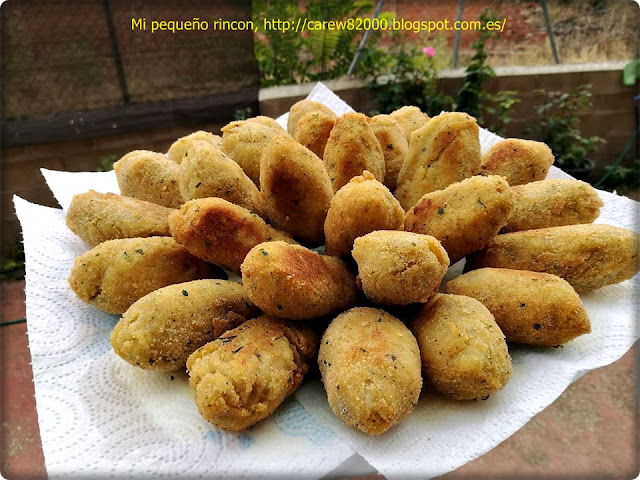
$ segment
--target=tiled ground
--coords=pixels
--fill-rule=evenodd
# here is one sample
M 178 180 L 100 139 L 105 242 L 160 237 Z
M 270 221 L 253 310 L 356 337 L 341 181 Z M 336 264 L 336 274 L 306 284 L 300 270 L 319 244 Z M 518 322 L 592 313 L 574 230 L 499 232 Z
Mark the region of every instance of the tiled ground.
M 523 428 L 489 453 L 441 478 L 449 480 L 467 478 L 587 478 L 634 479 L 638 474 L 638 407 L 635 388 L 637 345 L 616 363 L 589 373 L 573 385 L 551 406 L 536 416 Z M 2 364 L 1 457 L 1 471 L 4 478 L 45 478 L 45 472 L 34 401 L 34 395 L 25 323 L 0 327 L 0 348 Z M 24 317 L 24 285 L 21 281 L 0 284 L 2 321 Z M 369 475 L 360 479 L 381 479 L 379 475 Z

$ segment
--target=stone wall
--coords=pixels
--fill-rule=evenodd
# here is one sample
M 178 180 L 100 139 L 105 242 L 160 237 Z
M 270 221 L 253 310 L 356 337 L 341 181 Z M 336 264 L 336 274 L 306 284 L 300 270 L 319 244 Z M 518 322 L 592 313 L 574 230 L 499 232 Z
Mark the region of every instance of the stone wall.
M 592 110 L 581 117 L 584 135 L 600 135 L 607 141 L 594 156 L 598 163 L 594 178 L 603 171 L 604 167 L 615 160 L 636 130 L 632 97 L 638 94 L 638 86 L 626 87 L 622 85 L 622 63 L 610 64 L 574 65 L 535 67 L 510 67 L 496 68 L 498 76 L 487 84 L 488 91 L 515 90 L 522 101 L 514 107 L 513 120 L 507 131 L 508 136 L 523 137 L 522 129 L 536 124 L 535 106 L 543 102 L 543 96 L 535 91 L 540 88 L 548 91 L 565 90 L 587 83 L 592 85 L 593 101 Z M 51 206 L 57 205 L 38 170 L 42 168 L 76 171 L 96 170 L 100 158 L 111 155 L 118 157 L 134 149 L 146 149 L 164 152 L 175 139 L 200 128 L 218 133 L 221 125 L 211 123 L 120 134 L 86 140 L 2 148 L 2 188 L 1 192 L 3 253 L 19 242 L 21 232 L 13 209 L 12 196 L 16 194 L 30 201 Z M 293 103 L 307 95 L 313 85 L 297 85 L 267 88 L 260 91 L 260 113 L 275 117 L 288 110 Z M 354 80 L 338 80 L 325 83 L 356 110 L 368 113 L 376 108 L 375 100 L 366 88 L 366 82 Z M 462 83 L 463 69 L 441 72 L 440 89 L 453 95 Z

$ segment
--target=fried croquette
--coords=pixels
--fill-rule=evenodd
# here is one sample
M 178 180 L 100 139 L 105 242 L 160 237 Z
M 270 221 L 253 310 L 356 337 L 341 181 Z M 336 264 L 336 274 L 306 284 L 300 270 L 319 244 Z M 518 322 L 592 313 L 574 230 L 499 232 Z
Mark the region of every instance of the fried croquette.
M 354 308 L 334 318 L 322 337 L 318 358 L 318 363 L 331 409 L 340 420 L 352 427 L 370 435 L 381 434 L 399 422 L 412 412 L 417 403 L 422 385 L 420 355 L 416 340 L 409 330 L 401 321 L 382 310 L 371 308 Z
M 446 187 L 478 173 L 480 165 L 479 129 L 475 119 L 465 113 L 444 113 L 432 118 L 422 127 L 413 132 L 409 146 L 409 151 L 398 176 L 398 186 L 394 194 L 406 211 L 418 202 L 423 195 Z
M 236 273 L 240 273 L 240 267 L 247 253 L 256 245 L 265 241 L 276 240 L 293 241 L 288 235 L 277 230 L 265 223 L 263 219 L 244 208 L 219 198 L 204 198 L 192 200 L 186 203 L 169 217 L 169 226 L 173 238 L 195 256 L 230 270 Z
M 563 344 L 581 335 L 591 331 L 589 318 L 578 295 L 566 281 L 554 275 L 527 271 L 493 268 L 483 268 L 465 274 L 450 281 L 445 286 L 447 292 L 475 298 L 490 310 L 505 336 L 507 341 L 539 346 L 554 346 Z
M 446 250 L 452 265 L 469 253 L 481 249 L 488 241 L 494 237 L 507 222 L 514 208 L 514 197 L 508 184 L 502 177 L 496 176 L 483 177 L 475 176 L 448 186 L 444 189 L 429 193 L 423 196 L 418 203 L 407 212 L 404 227 L 406 231 L 430 235 L 438 239 Z
M 365 170 L 363 174 L 352 178 L 349 182 L 337 192 L 331 201 L 324 226 L 326 254 L 344 257 L 350 255 L 355 239 L 368 233 L 378 230 L 402 230 L 404 223 L 404 211 L 397 200 L 385 186 L 375 179 L 371 173 Z
M 183 202 L 178 183 L 179 177 L 179 165 L 159 153 L 148 151 L 138 150 L 128 153 L 114 164 L 114 169 L 121 194 L 167 207 L 172 208 L 178 208 Z
M 480 175 L 499 175 L 504 177 L 511 186 L 520 185 L 545 179 L 550 168 L 554 161 L 554 157 L 550 148 L 544 143 L 531 140 L 517 139 L 512 138 L 502 140 L 490 147 L 482 157 L 480 168 Z
M 362 174 L 364 170 L 368 170 L 380 182 L 384 182 L 385 167 L 382 149 L 370 125 L 370 119 L 362 114 L 353 112 L 344 114 L 337 119 L 326 146 L 323 158 L 335 192 L 343 186 L 353 177 Z
M 256 246 L 247 254 L 242 266 L 242 280 L 250 300 L 266 313 L 279 318 L 298 320 L 312 319 L 335 313 L 353 306 L 356 301 L 357 292 L 354 275 L 350 272 L 345 263 L 335 257 L 325 256 L 301 246 L 289 244 L 280 241 L 262 243 Z
M 287 130 L 290 135 L 295 136 L 298 125 L 302 117 L 308 113 L 313 112 L 320 112 L 334 119 L 335 120 L 337 116 L 330 108 L 319 102 L 306 99 L 304 99 L 295 103 L 290 109 L 288 119 Z
M 262 154 L 260 181 L 262 197 L 269 221 L 277 228 L 308 244 L 316 246 L 324 243 L 324 233 L 323 228 L 329 205 L 333 196 L 333 189 L 323 162 L 311 151 L 288 136 L 278 136 L 273 138 Z
M 390 117 L 398 123 L 408 144 L 410 143 L 412 133 L 416 130 L 424 126 L 430 119 L 429 115 L 422 112 L 417 106 L 404 106 L 389 114 Z
M 260 310 L 250 302 L 242 285 L 236 282 L 221 280 L 205 279 L 172 285 L 155 290 L 136 301 L 124 314 L 111 333 L 111 344 L 116 354 L 132 365 L 147 369 L 166 371 L 184 370 L 188 356 L 202 346 L 214 340 L 227 331 L 260 314 Z
M 397 177 L 408 152 L 408 143 L 397 121 L 393 119 L 390 115 L 378 115 L 371 118 L 371 127 L 382 149 L 383 153 L 385 166 L 384 185 L 388 187 L 392 192 L 397 188 Z
M 269 128 L 277 135 L 288 135 L 288 132 L 276 122 L 277 121 L 269 116 L 259 116 L 253 117 L 246 119 L 246 121 L 259 123 Z
M 108 240 L 127 238 L 136 238 L 156 236 L 170 236 L 168 224 L 168 215 L 175 210 L 163 206 L 129 197 L 108 193 L 104 194 L 89 190 L 88 192 L 74 195 L 66 214 L 66 223 L 70 230 L 92 247 Z
M 358 274 L 357 281 L 366 297 L 376 303 L 391 305 L 407 305 L 413 303 L 423 303 L 436 293 L 449 265 L 449 259 L 445 250 L 437 239 L 431 236 L 399 231 L 376 231 L 355 239 L 352 254 L 358 265 Z
M 214 278 L 223 276 L 223 271 L 195 257 L 169 237 L 149 237 L 147 238 L 117 239 L 104 242 L 76 258 L 68 280 L 70 287 L 81 300 L 111 314 L 122 314 L 135 302 L 149 293 L 165 286 L 203 278 Z
M 585 182 L 571 179 L 546 179 L 512 187 L 515 203 L 515 207 L 507 223 L 502 229 L 502 233 L 543 228 L 566 225 L 592 223 L 598 216 L 603 203 L 595 189 Z
M 200 198 L 215 197 L 224 199 L 258 214 L 264 216 L 261 196 L 256 186 L 237 163 L 232 160 L 219 150 L 206 142 L 193 142 L 186 152 L 179 170 L 179 186 L 184 201 Z
M 223 152 L 238 164 L 252 181 L 259 187 L 260 165 L 260 158 L 264 149 L 273 137 L 280 135 L 275 129 L 260 122 L 247 120 L 243 121 L 235 121 L 228 124 L 221 129 L 223 134 Z
M 559 276 L 565 280 L 579 293 L 593 290 L 632 278 L 640 268 L 640 235 L 632 230 L 603 224 L 583 224 L 553 227 L 502 234 L 493 238 L 484 249 L 467 257 L 468 270 L 486 267 L 494 267 L 548 273 Z
M 200 130 L 180 138 L 171 145 L 167 153 L 167 157 L 171 160 L 179 164 L 182 162 L 184 155 L 187 151 L 196 142 L 204 141 L 208 143 L 213 147 L 221 151 L 223 147 L 223 141 L 221 137 L 212 133 Z
M 187 367 L 190 378 L 190 385 L 195 391 L 195 399 L 200 414 L 208 421 L 220 428 L 232 431 L 238 431 L 248 428 L 273 413 L 286 397 L 295 391 L 302 381 L 317 350 L 318 336 L 309 328 L 285 323 L 263 315 L 226 332 L 216 340 L 207 344 L 194 352 L 187 361 Z
M 481 302 L 467 296 L 438 294 L 422 307 L 410 325 L 419 345 L 425 385 L 430 385 L 442 395 L 458 400 L 486 399 L 489 395 L 501 389 L 505 386 L 512 374 L 512 363 L 504 336 L 490 311 Z
M 335 123 L 335 115 L 331 115 L 318 111 L 312 111 L 302 116 L 299 121 L 295 134 L 295 140 L 310 150 L 321 159 L 323 159 L 325 147 Z

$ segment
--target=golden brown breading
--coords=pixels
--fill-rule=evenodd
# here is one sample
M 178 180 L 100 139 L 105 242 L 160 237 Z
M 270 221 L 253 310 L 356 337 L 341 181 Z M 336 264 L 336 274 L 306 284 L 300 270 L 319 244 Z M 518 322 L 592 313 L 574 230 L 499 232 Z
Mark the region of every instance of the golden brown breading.
M 425 384 L 431 384 L 439 393 L 457 400 L 467 400 L 484 399 L 505 386 L 512 374 L 512 363 L 503 334 L 489 310 L 474 298 L 458 295 L 436 294 L 419 312 L 411 324 L 411 328 L 417 339 L 420 350 Z
M 336 118 L 336 114 L 328 107 L 321 103 L 307 99 L 303 99 L 295 103 L 291 108 L 289 112 L 287 130 L 290 135 L 295 136 L 299 121 L 306 114 L 312 112 L 319 112 L 329 116 L 334 119 Z
M 410 143 L 412 133 L 416 130 L 424 126 L 430 119 L 429 115 L 421 111 L 418 107 L 412 106 L 404 106 L 389 114 L 391 118 L 398 122 L 408 144 Z
M 182 162 L 185 153 L 193 144 L 195 142 L 205 141 L 218 150 L 222 150 L 223 144 L 222 137 L 205 131 L 199 130 L 176 140 L 170 147 L 167 153 L 167 157 L 171 160 L 179 164 Z
M 256 245 L 264 241 L 275 240 L 293 241 L 288 235 L 273 228 L 265 223 L 263 219 L 244 208 L 219 198 L 205 198 L 188 201 L 180 209 L 169 216 L 169 225 L 173 238 L 195 256 L 240 274 L 240 267 L 247 253 Z
M 370 119 L 362 114 L 353 112 L 344 114 L 337 119 L 326 146 L 323 158 L 335 192 L 343 186 L 353 177 L 362 174 L 365 169 L 371 172 L 376 179 L 382 183 L 384 179 L 385 170 L 383 153 L 370 125 Z
M 288 132 L 276 122 L 277 121 L 269 116 L 259 116 L 253 117 L 246 119 L 246 121 L 259 123 L 269 128 L 277 135 L 288 135 Z
M 478 173 L 480 164 L 479 128 L 474 118 L 463 112 L 444 113 L 432 118 L 422 127 L 412 133 L 408 154 L 398 176 L 398 186 L 395 195 L 406 210 L 416 204 L 423 195 L 446 187 Z
M 640 235 L 632 230 L 608 225 L 596 224 L 586 224 L 553 227 L 503 234 L 494 237 L 484 249 L 471 255 L 467 259 L 468 270 L 484 267 L 494 267 L 548 273 L 556 275 L 566 280 L 579 293 L 597 289 L 607 285 L 619 283 L 634 276 L 640 268 Z
M 514 208 L 514 199 L 509 186 L 503 177 L 496 176 L 484 177 L 474 176 L 440 190 L 424 195 L 416 205 L 407 212 L 404 227 L 406 231 L 431 235 L 439 240 L 447 252 L 452 265 L 469 253 L 482 248 L 507 222 Z
M 592 223 L 598 216 L 603 203 L 595 189 L 585 182 L 571 179 L 548 179 L 512 187 L 515 203 L 515 208 L 501 232 L 509 232 L 527 230 L 566 225 Z
M 325 148 L 331 132 L 335 124 L 335 115 L 331 115 L 318 111 L 312 111 L 302 116 L 299 121 L 295 133 L 295 140 L 310 150 L 322 160 Z
M 341 311 L 354 305 L 356 300 L 356 290 L 355 279 L 344 262 L 334 257 L 325 256 L 301 246 L 289 244 L 280 241 L 262 243 L 256 246 L 247 254 L 242 266 L 242 280 L 250 300 L 265 312 L 279 318 L 298 320 L 312 319 Z
M 520 185 L 545 179 L 548 172 L 554 161 L 554 157 L 550 148 L 544 143 L 530 140 L 516 139 L 504 139 L 495 144 L 486 151 L 482 157 L 480 168 L 480 175 L 503 175 L 511 186 Z
M 363 175 L 354 177 L 349 182 L 337 192 L 332 200 L 325 220 L 324 229 L 326 241 L 325 248 L 327 254 L 338 256 L 349 256 L 353 247 L 353 243 L 356 238 L 377 230 L 402 230 L 404 223 L 404 211 L 399 203 L 387 188 L 375 179 L 371 173 L 365 170 Z
M 260 165 L 260 158 L 263 151 L 273 137 L 279 135 L 275 129 L 258 121 L 235 121 L 228 124 L 221 129 L 223 134 L 223 152 L 240 165 L 249 178 L 259 187 Z
M 261 196 L 256 186 L 237 163 L 232 160 L 219 150 L 213 147 L 209 143 L 195 141 L 188 149 L 180 166 L 179 184 L 181 193 L 185 202 L 190 200 L 199 198 L 218 197 L 245 208 L 258 214 L 264 216 Z
M 377 303 L 391 305 L 407 305 L 411 303 L 425 302 L 436 293 L 449 265 L 449 259 L 446 252 L 438 240 L 431 236 L 399 231 L 376 231 L 355 239 L 352 254 L 358 265 L 358 284 L 369 299 Z
M 178 183 L 179 173 L 179 165 L 159 153 L 148 151 L 138 150 L 129 153 L 113 164 L 121 195 L 135 198 L 171 208 L 177 208 L 183 203 Z
M 378 115 L 371 118 L 371 127 L 382 149 L 383 153 L 385 166 L 384 185 L 393 191 L 397 186 L 397 178 L 400 170 L 408 153 L 408 142 L 397 121 L 393 119 L 390 115 Z
M 223 275 L 222 271 L 193 256 L 183 247 L 179 245 L 170 237 L 151 237 L 147 238 L 117 239 L 104 242 L 76 258 L 68 280 L 70 287 L 81 300 L 111 314 L 122 314 L 136 301 L 151 292 L 165 286 L 203 278 L 215 278 Z
M 243 286 L 237 282 L 207 279 L 188 282 L 167 286 L 154 291 L 137 300 L 125 313 L 113 330 L 110 339 L 115 352 L 128 363 L 146 369 L 165 371 L 184 370 L 188 356 L 202 346 L 214 340 L 227 331 L 260 314 L 259 309 L 252 305 L 245 293 Z
M 275 227 L 289 233 L 302 241 L 315 246 L 320 245 L 324 242 L 323 226 L 333 194 L 331 183 L 323 163 L 315 154 L 288 136 L 278 136 L 273 138 L 262 154 L 260 180 L 262 197 L 268 218 Z
M 168 216 L 174 210 L 163 206 L 129 197 L 108 193 L 104 194 L 89 190 L 88 192 L 74 195 L 66 215 L 66 223 L 70 230 L 91 246 L 95 246 L 105 241 L 113 239 L 158 236 L 170 236 L 168 224 Z
M 540 346 L 554 346 L 563 344 L 581 335 L 591 331 L 589 318 L 578 295 L 566 281 L 554 275 L 527 271 L 493 268 L 483 268 L 465 274 L 446 283 L 446 292 L 475 298 L 490 310 L 505 336 L 507 341 Z
M 354 308 L 336 317 L 326 330 L 322 338 L 318 358 L 318 362 L 330 407 L 337 417 L 346 424 L 370 435 L 378 435 L 389 429 L 410 414 L 417 404 L 422 384 L 419 349 L 416 340 L 401 321 L 382 310 L 371 308 Z
M 246 322 L 196 351 L 188 358 L 187 365 L 191 386 L 195 391 L 195 399 L 200 414 L 208 421 L 225 430 L 238 431 L 245 429 L 269 416 L 301 383 L 317 350 L 317 335 L 309 328 L 280 322 L 265 315 Z

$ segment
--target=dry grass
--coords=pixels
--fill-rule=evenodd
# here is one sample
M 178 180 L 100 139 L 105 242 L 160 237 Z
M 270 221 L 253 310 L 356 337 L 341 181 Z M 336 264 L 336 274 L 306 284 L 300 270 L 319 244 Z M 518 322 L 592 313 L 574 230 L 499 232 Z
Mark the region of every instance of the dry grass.
M 575 63 L 621 61 L 630 60 L 640 56 L 640 43 L 638 37 L 640 26 L 640 9 L 632 0 L 613 0 L 603 1 L 600 9 L 594 8 L 592 0 L 582 1 L 576 0 L 572 1 L 550 0 L 548 4 L 559 56 L 562 63 Z M 489 62 L 492 66 L 512 65 L 536 65 L 553 63 L 549 39 L 545 38 L 544 43 L 502 46 L 498 44 L 490 51 Z M 544 21 L 542 14 L 532 20 L 537 28 L 544 32 Z

